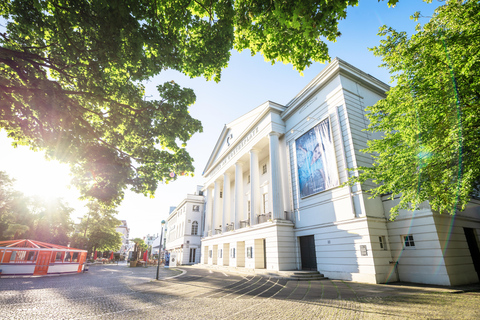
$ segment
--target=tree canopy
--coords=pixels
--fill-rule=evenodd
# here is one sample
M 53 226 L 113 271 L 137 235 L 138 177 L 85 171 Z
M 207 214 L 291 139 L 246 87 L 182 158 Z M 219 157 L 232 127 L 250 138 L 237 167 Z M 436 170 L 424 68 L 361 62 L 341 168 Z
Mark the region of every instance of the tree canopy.
M 45 150 L 48 158 L 70 163 L 74 177 L 73 181 L 85 198 L 95 198 L 110 204 L 119 204 L 127 188 L 146 195 L 153 195 L 160 180 L 166 182 L 176 178 L 174 173 L 193 174 L 192 159 L 185 149 L 186 143 L 193 134 L 202 131 L 201 123 L 189 115 L 188 108 L 196 101 L 193 91 L 170 82 L 157 86 L 161 100 L 145 101 L 145 90 L 142 82 L 166 69 L 173 69 L 192 77 L 202 76 L 219 82 L 222 68 L 227 66 L 231 49 L 249 49 L 252 54 L 261 53 L 267 61 L 290 63 L 300 72 L 314 61 L 323 62 L 330 59 L 325 41 L 333 41 L 339 36 L 338 21 L 346 17 L 346 8 L 357 4 L 358 0 L 347 1 L 303 0 L 272 1 L 268 0 L 181 0 L 177 1 L 165 0 L 150 1 L 140 0 L 10 0 L 0 2 L 0 14 L 7 20 L 6 31 L 0 34 L 0 127 L 5 129 L 15 144 L 29 145 L 33 150 Z
M 88 212 L 82 219 L 80 223 L 77 227 L 77 233 L 72 236 L 72 242 L 71 246 L 79 248 L 86 249 L 90 252 L 97 250 L 102 251 L 118 251 L 122 244 L 121 234 L 115 230 L 122 223 L 116 217 L 117 211 L 111 208 L 106 207 L 97 202 L 91 202 L 87 204 Z
M 480 3 L 476 1 L 448 1 L 445 5 L 438 8 L 427 24 L 417 27 L 416 33 L 409 38 L 406 34 L 385 26 L 381 28 L 379 35 L 385 37 L 379 46 L 372 49 L 375 55 L 382 57 L 384 66 L 389 69 L 396 84 L 387 94 L 387 98 L 368 108 L 369 130 L 383 133 L 383 139 L 369 141 L 366 152 L 373 154 L 374 162 L 372 167 L 360 167 L 361 175 L 353 180 L 363 182 L 370 179 L 379 186 L 371 190 L 373 196 L 391 194 L 392 198 L 400 196 L 400 203 L 393 208 L 391 218 L 395 217 L 399 209 L 415 209 L 420 203 L 428 200 L 433 210 L 443 213 L 447 212 L 453 214 L 464 209 L 471 196 L 479 196 L 480 176 L 480 35 Z M 421 18 L 417 12 L 412 18 Z
M 70 240 L 70 234 L 73 229 L 70 215 L 73 210 L 61 199 L 52 199 L 49 201 L 34 197 L 28 197 L 14 189 L 14 180 L 10 178 L 5 172 L 0 171 L 0 240 L 21 239 L 32 239 L 62 245 L 67 245 Z

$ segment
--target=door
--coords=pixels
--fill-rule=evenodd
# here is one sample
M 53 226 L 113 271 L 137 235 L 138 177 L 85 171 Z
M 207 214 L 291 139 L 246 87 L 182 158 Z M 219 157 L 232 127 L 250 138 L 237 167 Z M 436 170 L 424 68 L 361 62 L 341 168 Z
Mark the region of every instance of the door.
M 300 250 L 301 258 L 302 270 L 317 271 L 317 267 L 316 256 L 314 235 L 299 237 L 300 243 Z
M 88 253 L 82 253 L 84 252 L 78 254 L 80 254 L 79 260 L 79 264 L 78 271 L 76 272 L 80 273 L 82 271 L 83 265 L 86 259 L 86 254 Z
M 196 250 L 195 248 L 191 248 L 190 250 L 189 263 L 195 263 Z
M 49 260 L 51 253 L 52 252 L 40 252 L 38 256 L 34 272 L 34 275 L 46 275 L 48 271 L 49 264 Z
M 474 229 L 470 228 L 464 228 L 464 231 L 469 249 L 474 266 L 475 269 L 477 273 L 478 278 L 480 279 L 480 252 Z

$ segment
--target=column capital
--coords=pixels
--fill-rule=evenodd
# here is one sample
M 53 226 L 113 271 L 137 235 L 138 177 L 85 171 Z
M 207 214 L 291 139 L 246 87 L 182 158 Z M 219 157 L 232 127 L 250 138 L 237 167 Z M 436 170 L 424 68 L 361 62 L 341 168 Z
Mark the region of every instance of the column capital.
M 242 161 L 239 160 L 235 162 L 235 165 L 243 166 L 245 163 Z
M 260 149 L 253 147 L 255 148 L 251 148 L 249 151 L 250 155 L 252 153 L 258 154 L 260 151 Z
M 270 136 L 275 136 L 279 137 L 283 134 L 282 133 L 274 131 L 272 131 L 267 134 Z

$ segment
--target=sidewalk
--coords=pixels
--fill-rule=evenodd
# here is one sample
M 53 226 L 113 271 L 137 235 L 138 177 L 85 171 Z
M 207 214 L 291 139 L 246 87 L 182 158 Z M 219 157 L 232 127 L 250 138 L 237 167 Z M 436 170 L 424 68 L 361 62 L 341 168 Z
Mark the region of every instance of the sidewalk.
M 424 284 L 403 282 L 395 282 L 387 284 L 376 284 L 362 283 L 349 281 L 328 279 L 328 280 L 336 282 L 343 282 L 348 286 L 363 291 L 360 287 L 375 289 L 374 291 L 383 291 L 387 292 L 393 290 L 399 292 L 409 292 L 414 291 L 455 293 L 476 292 L 480 292 L 480 283 L 457 286 L 445 286 Z M 283 279 L 289 281 L 296 281 L 298 280 L 291 277 L 294 271 L 276 271 L 261 269 L 253 269 L 214 265 L 197 264 L 189 266 L 180 266 L 180 267 L 209 269 L 212 270 L 242 275 L 252 275 Z M 311 280 L 310 282 L 314 287 L 317 282 L 325 281 L 323 280 Z

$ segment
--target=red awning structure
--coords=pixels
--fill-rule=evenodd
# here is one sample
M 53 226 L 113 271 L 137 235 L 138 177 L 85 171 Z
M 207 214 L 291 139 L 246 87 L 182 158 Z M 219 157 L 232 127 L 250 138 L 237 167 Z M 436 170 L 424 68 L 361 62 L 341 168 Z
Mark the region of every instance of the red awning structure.
M 0 276 L 35 276 L 61 274 L 78 273 L 84 270 L 86 259 L 87 251 L 60 245 L 52 244 L 34 240 L 23 239 L 21 240 L 16 240 L 0 241 Z
M 82 250 L 83 249 L 78 249 L 72 248 L 65 246 L 57 245 L 43 242 L 34 240 L 23 239 L 21 240 L 14 240 L 0 241 L 0 247 L 15 248 L 35 248 L 56 249 L 78 250 Z

